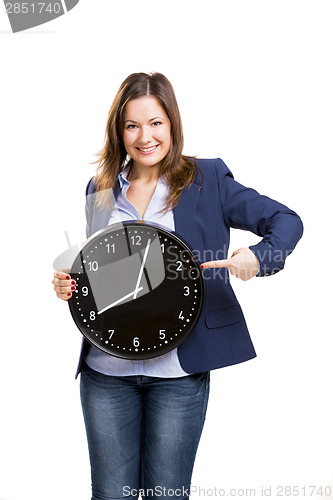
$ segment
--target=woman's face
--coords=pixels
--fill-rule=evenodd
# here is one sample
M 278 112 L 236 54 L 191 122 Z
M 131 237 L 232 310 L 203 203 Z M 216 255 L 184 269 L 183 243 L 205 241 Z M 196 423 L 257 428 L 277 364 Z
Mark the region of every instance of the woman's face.
M 171 146 L 171 126 L 170 121 L 158 100 L 152 96 L 145 96 L 132 100 L 126 105 L 125 114 L 123 140 L 126 151 L 134 161 L 135 166 L 151 167 L 158 165 L 167 154 Z

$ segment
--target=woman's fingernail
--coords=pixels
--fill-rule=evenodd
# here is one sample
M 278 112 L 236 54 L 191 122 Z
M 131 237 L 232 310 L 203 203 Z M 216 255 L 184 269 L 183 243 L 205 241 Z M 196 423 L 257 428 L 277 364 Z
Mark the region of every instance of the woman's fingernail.
M 75 286 L 72 286 L 71 289 L 72 290 L 74 291 L 76 288 Z
M 68 279 L 69 281 L 70 277 L 69 274 L 68 276 L 67 274 L 66 279 Z
M 71 282 L 72 285 L 75 285 L 76 283 L 73 279 Z
M 200 268 L 204 268 L 204 265 L 202 264 L 201 263 Z
M 67 296 L 71 296 L 71 292 L 69 292 L 68 291 Z

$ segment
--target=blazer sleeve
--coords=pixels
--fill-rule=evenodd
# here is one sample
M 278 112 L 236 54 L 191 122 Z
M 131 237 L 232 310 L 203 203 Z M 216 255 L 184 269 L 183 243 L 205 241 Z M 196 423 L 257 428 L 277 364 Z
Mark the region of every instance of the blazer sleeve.
M 260 265 L 258 276 L 268 276 L 276 273 L 284 268 L 286 257 L 291 254 L 303 233 L 303 225 L 301 219 L 295 212 L 284 205 L 266 196 L 260 194 L 253 189 L 246 187 L 234 180 L 233 176 L 222 160 L 218 159 L 216 163 L 217 175 L 219 184 L 221 201 L 225 222 L 229 227 L 248 230 L 263 238 L 258 244 L 249 247 L 257 257 Z

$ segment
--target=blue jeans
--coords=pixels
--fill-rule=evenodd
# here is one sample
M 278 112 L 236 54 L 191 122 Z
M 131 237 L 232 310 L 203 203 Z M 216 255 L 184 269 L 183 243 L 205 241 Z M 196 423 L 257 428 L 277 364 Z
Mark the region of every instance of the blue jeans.
M 124 377 L 108 376 L 97 372 L 86 366 L 81 374 L 81 400 L 88 442 L 92 477 L 92 500 L 137 499 L 140 493 L 143 498 L 151 500 L 169 498 L 180 500 L 188 498 L 194 461 L 205 418 L 209 391 L 209 372 L 202 373 L 176 378 L 162 378 L 142 376 L 128 376 Z

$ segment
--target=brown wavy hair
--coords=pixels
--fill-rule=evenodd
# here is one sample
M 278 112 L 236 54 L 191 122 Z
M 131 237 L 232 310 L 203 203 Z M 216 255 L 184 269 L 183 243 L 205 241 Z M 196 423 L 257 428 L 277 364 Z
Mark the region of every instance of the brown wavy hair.
M 126 164 L 127 153 L 123 141 L 125 107 L 129 101 L 147 95 L 155 97 L 164 109 L 171 123 L 171 147 L 167 154 L 160 163 L 160 176 L 164 175 L 168 184 L 169 188 L 164 211 L 174 208 L 178 203 L 182 190 L 191 185 L 199 168 L 195 157 L 182 155 L 182 151 L 184 142 L 181 118 L 173 87 L 167 78 L 162 73 L 133 73 L 127 77 L 121 85 L 115 97 L 108 115 L 105 136 L 105 145 L 98 155 L 99 159 L 93 163 L 98 163 L 97 173 L 94 179 L 97 193 L 97 206 L 110 206 L 110 199 L 108 189 L 115 187 L 118 175 L 127 165 L 132 165 L 133 161 L 131 158 Z

